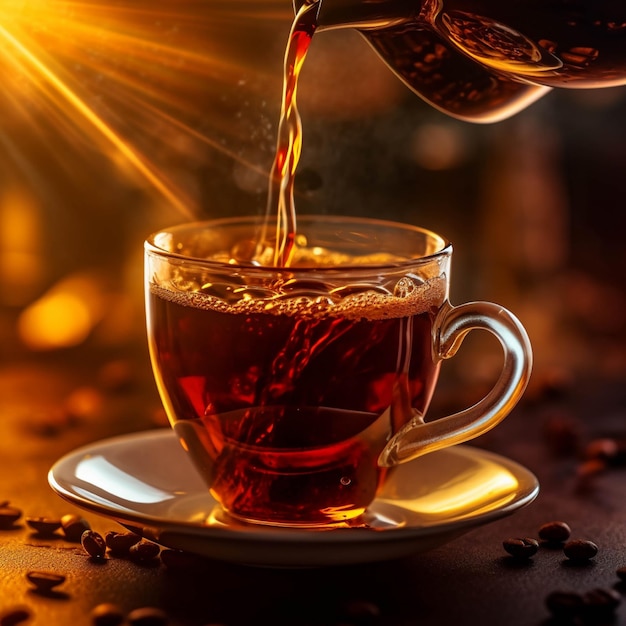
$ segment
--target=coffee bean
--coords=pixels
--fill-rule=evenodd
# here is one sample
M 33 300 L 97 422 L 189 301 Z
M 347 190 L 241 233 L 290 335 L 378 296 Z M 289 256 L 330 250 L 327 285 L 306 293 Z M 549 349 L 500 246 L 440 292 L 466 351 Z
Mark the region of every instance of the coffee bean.
M 61 525 L 65 536 L 69 541 L 76 542 L 80 542 L 83 532 L 91 529 L 89 522 L 80 516 L 72 514 L 66 514 L 61 519 Z
M 166 626 L 169 622 L 167 614 L 160 609 L 153 607 L 144 607 L 133 610 L 127 617 L 128 623 L 132 626 Z
M 105 536 L 105 541 L 106 545 L 113 554 L 117 556 L 128 556 L 130 548 L 141 540 L 141 536 L 131 532 L 124 532 L 108 531 Z
M 104 558 L 106 551 L 106 544 L 104 538 L 98 533 L 92 530 L 85 530 L 81 537 L 81 543 L 84 549 L 89 555 L 91 557 L 95 559 L 100 559 Z
M 50 591 L 63 583 L 67 579 L 64 575 L 53 572 L 45 571 L 29 571 L 26 575 L 27 579 L 35 586 L 37 591 L 44 593 Z
M 583 595 L 584 611 L 587 620 L 596 623 L 600 620 L 604 620 L 611 617 L 621 602 L 621 595 L 612 589 L 597 588 L 587 592 Z
M 503 541 L 503 548 L 512 556 L 518 559 L 527 559 L 535 555 L 538 549 L 539 545 L 535 539 L 529 538 L 511 538 Z
M 573 540 L 566 543 L 563 548 L 563 552 L 568 559 L 573 562 L 577 562 L 581 563 L 586 562 L 595 557 L 598 551 L 598 546 L 593 542 L 586 540 Z
M 547 595 L 545 602 L 548 609 L 556 618 L 571 619 L 577 616 L 582 612 L 584 605 L 584 601 L 582 595 L 574 592 L 554 591 Z
M 590 460 L 598 460 L 609 461 L 617 455 L 618 451 L 618 444 L 616 440 L 610 438 L 594 439 L 585 445 L 583 452 L 584 458 Z
M 562 521 L 552 521 L 542 525 L 538 531 L 539 538 L 550 543 L 561 543 L 567 541 L 572 533 L 569 525 Z
M 59 528 L 61 528 L 61 520 L 52 518 L 40 517 L 26 517 L 25 520 L 26 524 L 38 534 L 44 537 L 52 537 Z
M 616 574 L 621 581 L 626 582 L 626 566 L 622 566 L 624 567 L 621 567 L 616 570 Z
M 16 607 L 0 613 L 0 626 L 15 626 L 30 619 L 32 615 L 30 609 L 23 607 Z
M 0 509 L 0 530 L 7 530 L 13 528 L 15 523 L 22 515 L 22 511 L 16 507 L 10 506 L 9 502 L 4 502 Z
M 130 548 L 128 553 L 129 557 L 133 562 L 140 563 L 145 563 L 154 560 L 159 555 L 160 547 L 156 544 L 142 539 L 140 542 L 136 543 Z
M 117 605 L 110 603 L 103 603 L 96 606 L 91 612 L 91 621 L 94 626 L 117 626 L 123 623 L 125 618 L 125 615 L 122 609 Z

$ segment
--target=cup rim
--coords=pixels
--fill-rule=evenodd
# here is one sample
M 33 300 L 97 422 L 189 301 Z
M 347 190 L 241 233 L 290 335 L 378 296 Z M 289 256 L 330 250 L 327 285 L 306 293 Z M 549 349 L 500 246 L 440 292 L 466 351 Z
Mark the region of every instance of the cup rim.
M 320 222 L 342 224 L 346 225 L 367 223 L 371 225 L 423 234 L 440 245 L 434 252 L 386 263 L 361 263 L 321 266 L 307 266 L 252 265 L 247 263 L 227 262 L 175 252 L 159 246 L 156 242 L 158 236 L 169 232 L 176 233 L 187 229 L 217 227 L 249 223 L 263 224 L 264 217 L 259 215 L 247 215 L 183 222 L 160 228 L 147 236 L 144 242 L 144 251 L 165 258 L 182 262 L 189 261 L 222 268 L 241 269 L 248 271 L 312 271 L 320 272 L 343 271 L 354 269 L 365 270 L 395 268 L 431 263 L 437 259 L 451 255 L 453 246 L 449 240 L 436 232 L 427 228 L 403 222 L 376 218 L 338 215 L 306 214 L 298 216 L 298 224 Z M 271 218 L 270 224 L 277 220 Z

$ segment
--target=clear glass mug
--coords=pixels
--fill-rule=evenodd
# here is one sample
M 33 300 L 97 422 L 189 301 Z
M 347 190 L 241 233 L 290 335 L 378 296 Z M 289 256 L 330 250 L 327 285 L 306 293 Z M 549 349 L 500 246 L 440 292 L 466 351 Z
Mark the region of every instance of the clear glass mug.
M 265 267 L 255 261 L 256 243 L 263 223 L 253 216 L 184 224 L 150 235 L 145 244 L 145 280 L 149 347 L 157 385 L 172 427 L 213 494 L 227 512 L 241 520 L 266 524 L 320 527 L 350 523 L 367 509 L 394 465 L 480 435 L 502 421 L 525 391 L 533 358 L 527 334 L 515 316 L 497 304 L 476 301 L 453 307 L 448 300 L 452 246 L 445 238 L 416 226 L 363 218 L 303 216 L 299 218 L 294 259 L 289 267 Z M 503 371 L 493 389 L 479 403 L 459 413 L 428 422 L 425 418 L 443 360 L 453 356 L 469 330 L 484 329 L 498 337 L 504 353 Z

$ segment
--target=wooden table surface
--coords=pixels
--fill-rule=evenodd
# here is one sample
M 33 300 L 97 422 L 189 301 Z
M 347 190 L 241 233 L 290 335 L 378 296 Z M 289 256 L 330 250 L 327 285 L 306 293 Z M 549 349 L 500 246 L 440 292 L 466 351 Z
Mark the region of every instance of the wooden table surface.
M 31 616 L 26 623 L 38 626 L 75 626 L 92 623 L 91 610 L 100 603 L 115 602 L 127 613 L 140 607 L 161 607 L 175 626 L 271 624 L 317 626 L 342 624 L 528 626 L 553 623 L 544 601 L 550 592 L 559 590 L 583 593 L 596 588 L 620 588 L 615 570 L 626 565 L 626 481 L 622 467 L 608 467 L 582 482 L 580 450 L 599 437 L 625 438 L 626 390 L 620 381 L 573 382 L 562 386 L 540 381 L 503 424 L 474 443 L 526 465 L 541 481 L 538 499 L 513 515 L 474 530 L 442 547 L 394 561 L 363 565 L 305 569 L 262 569 L 206 560 L 200 568 L 172 570 L 159 561 L 150 566 L 138 565 L 127 559 L 110 557 L 100 564 L 89 559 L 80 544 L 68 542 L 59 532 L 53 539 L 37 537 L 24 522 L 25 517 L 56 517 L 73 512 L 85 517 L 95 531 L 124 530 L 115 521 L 83 512 L 58 497 L 47 484 L 47 472 L 56 459 L 79 446 L 111 436 L 165 426 L 144 349 L 138 348 L 125 353 L 93 354 L 84 349 L 6 363 L 0 372 L 0 499 L 22 510 L 23 516 L 12 529 L 0 530 L 0 613 L 27 606 Z M 600 552 L 589 564 L 571 566 L 560 549 L 541 548 L 535 557 L 521 564 L 507 557 L 501 542 L 508 537 L 536 537 L 539 526 L 553 520 L 564 520 L 572 527 L 572 537 L 593 540 Z M 25 576 L 31 570 L 54 570 L 67 578 L 55 594 L 36 594 Z M 618 608 L 612 624 L 626 623 L 626 602 Z

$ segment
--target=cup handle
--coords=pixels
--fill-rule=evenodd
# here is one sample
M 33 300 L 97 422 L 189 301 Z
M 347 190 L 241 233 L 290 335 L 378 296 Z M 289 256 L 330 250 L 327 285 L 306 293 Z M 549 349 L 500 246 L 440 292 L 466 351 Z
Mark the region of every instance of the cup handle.
M 378 465 L 387 467 L 416 458 L 432 451 L 470 440 L 490 430 L 506 417 L 520 399 L 528 383 L 532 366 L 532 348 L 526 331 L 517 318 L 507 310 L 497 304 L 486 302 L 470 302 L 455 307 L 447 303 L 441 309 L 435 322 L 434 359 L 447 359 L 454 356 L 468 332 L 475 329 L 487 330 L 497 337 L 503 347 L 504 363 L 500 377 L 489 393 L 475 405 L 457 413 L 425 423 L 421 415 L 414 417 L 393 436 L 379 456 Z

